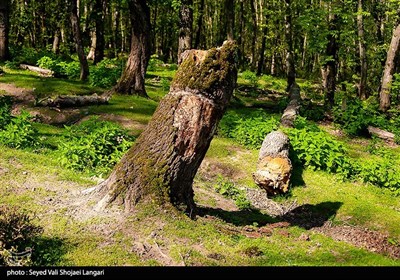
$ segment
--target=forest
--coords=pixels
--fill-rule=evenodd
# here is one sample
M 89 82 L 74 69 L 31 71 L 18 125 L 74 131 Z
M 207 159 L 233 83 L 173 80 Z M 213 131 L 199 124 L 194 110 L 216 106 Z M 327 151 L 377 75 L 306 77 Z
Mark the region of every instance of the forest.
M 133 267 L 154 266 L 253 267 L 400 266 L 400 0 L 21 0 L 0 0 L 0 267 Z

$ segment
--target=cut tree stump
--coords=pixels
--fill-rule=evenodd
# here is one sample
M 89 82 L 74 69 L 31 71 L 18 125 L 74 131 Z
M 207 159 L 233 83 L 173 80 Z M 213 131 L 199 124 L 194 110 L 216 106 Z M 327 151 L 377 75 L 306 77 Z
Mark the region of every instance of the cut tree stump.
M 253 173 L 253 178 L 255 182 L 260 188 L 265 189 L 268 195 L 274 195 L 288 192 L 292 168 L 291 162 L 289 158 L 289 139 L 286 134 L 281 131 L 273 131 L 266 136 L 262 144 L 259 155 L 256 172 Z
M 372 126 L 368 126 L 367 129 L 370 134 L 386 141 L 391 142 L 395 142 L 395 134 L 388 131 L 383 130 Z
M 38 67 L 30 65 L 24 64 L 20 64 L 20 66 L 19 67 L 24 70 L 29 70 L 37 73 L 42 76 L 47 77 L 52 77 L 54 74 L 55 73 L 51 70 Z
M 290 100 L 289 103 L 285 109 L 280 121 L 282 126 L 287 127 L 292 127 L 294 126 L 294 122 L 298 114 L 299 114 L 301 97 L 300 94 L 300 88 L 297 83 L 295 83 L 290 87 L 289 92 L 289 96 Z

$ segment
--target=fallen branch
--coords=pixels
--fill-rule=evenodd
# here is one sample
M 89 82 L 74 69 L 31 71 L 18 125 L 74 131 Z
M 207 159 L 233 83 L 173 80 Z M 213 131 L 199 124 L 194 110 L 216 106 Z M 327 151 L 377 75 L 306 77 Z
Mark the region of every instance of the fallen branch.
M 387 141 L 394 142 L 395 140 L 395 134 L 388 131 L 383 130 L 376 127 L 370 126 L 369 125 L 367 129 L 370 134 L 379 138 Z
M 54 73 L 52 70 L 42 68 L 30 65 L 24 64 L 20 64 L 20 66 L 19 66 L 21 69 L 28 70 L 35 72 L 42 76 L 48 77 L 52 77 Z
M 78 107 L 86 106 L 91 105 L 98 105 L 107 104 L 111 96 L 107 94 L 99 95 L 95 94 L 90 95 L 86 96 L 59 96 L 54 99 L 48 98 L 42 100 L 37 103 L 38 106 L 55 107 L 59 108 Z
M 281 124 L 286 127 L 292 127 L 294 126 L 294 122 L 296 118 L 299 113 L 301 97 L 300 96 L 300 87 L 296 84 L 298 83 L 294 83 L 290 88 L 289 92 L 289 96 L 290 100 L 281 118 Z

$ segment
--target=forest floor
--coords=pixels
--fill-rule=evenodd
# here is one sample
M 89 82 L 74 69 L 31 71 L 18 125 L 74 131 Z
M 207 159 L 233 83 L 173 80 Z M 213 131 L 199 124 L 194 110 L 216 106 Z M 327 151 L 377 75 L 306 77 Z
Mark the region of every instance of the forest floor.
M 162 211 L 150 204 L 139 204 L 133 213 L 125 213 L 118 205 L 97 213 L 93 208 L 98 198 L 88 191 L 104 179 L 61 167 L 55 154 L 50 151 L 40 153 L 1 147 L 0 162 L 0 204 L 16 205 L 35 215 L 35 222 L 45 230 L 34 248 L 34 260 L 36 265 L 112 266 L 117 265 L 138 266 L 169 265 L 178 266 L 400 266 L 400 200 L 388 190 L 357 182 L 343 182 L 335 175 L 308 169 L 297 170 L 293 176 L 290 195 L 270 198 L 252 182 L 252 174 L 257 164 L 258 151 L 246 148 L 229 139 L 217 136 L 213 140 L 194 182 L 195 199 L 200 213 L 193 220 L 182 214 Z M 59 79 L 39 77 L 30 72 L 5 69 L 5 75 L 0 78 L 0 91 L 18 97 L 19 103 L 14 109 L 15 114 L 22 108 L 41 116 L 37 118 L 43 122 L 34 124 L 48 142 L 56 142 L 63 129 L 62 124 L 76 123 L 97 114 L 102 119 L 118 123 L 129 130 L 132 135 L 139 135 L 146 125 L 160 100 L 168 91 L 160 85 L 160 79 L 171 79 L 174 73 L 170 71 L 154 71 L 149 73 L 147 88 L 150 100 L 134 96 L 113 96 L 109 105 L 93 106 L 76 109 L 43 111 L 33 105 L 36 98 L 50 95 L 65 94 L 90 94 L 101 90 L 75 81 L 70 82 Z M 240 87 L 235 96 L 236 101 L 230 110 L 249 110 L 262 107 L 267 111 L 283 97 L 284 80 L 275 79 L 272 85 L 262 84 L 266 89 L 260 94 L 249 96 Z M 240 210 L 233 200 L 216 192 L 215 185 L 224 184 L 233 184 L 246 192 L 247 199 L 252 203 L 252 209 Z M 361 154 L 369 139 L 351 139 L 340 134 L 336 137 L 351 150 Z M 47 81 L 52 85 L 51 92 L 45 90 Z M 239 85 L 245 85 L 246 81 L 239 78 Z M 398 146 L 388 148 L 399 151 Z

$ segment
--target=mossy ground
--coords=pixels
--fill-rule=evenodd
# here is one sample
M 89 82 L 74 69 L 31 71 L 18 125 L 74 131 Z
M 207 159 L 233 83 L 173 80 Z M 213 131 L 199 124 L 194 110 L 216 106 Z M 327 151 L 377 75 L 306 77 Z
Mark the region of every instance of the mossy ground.
M 194 221 L 182 214 L 173 213 L 168 210 L 161 211 L 152 204 L 139 204 L 134 213 L 124 216 L 123 212 L 113 215 L 94 215 L 85 217 L 73 214 L 72 210 L 80 208 L 75 203 L 79 196 L 75 193 L 97 185 L 96 179 L 61 167 L 52 149 L 64 129 L 47 125 L 35 124 L 49 148 L 43 151 L 15 150 L 1 146 L 0 163 L 0 203 L 20 206 L 36 216 L 35 223 L 44 227 L 44 233 L 36 242 L 34 259 L 36 265 L 79 265 L 92 266 L 99 265 L 110 266 L 117 265 L 140 266 L 164 265 L 213 266 L 400 266 L 400 260 L 351 245 L 294 224 L 283 227 L 272 228 L 269 236 L 252 236 L 242 229 L 246 226 L 256 231 L 261 227 L 281 222 L 281 217 L 273 217 L 259 211 L 251 210 L 241 211 L 233 206 L 228 207 L 225 200 L 210 187 L 221 176 L 240 186 L 255 187 L 251 175 L 255 168 L 259 151 L 247 149 L 226 138 L 215 137 L 195 181 L 195 188 L 203 190 L 195 193 L 195 199 L 199 204 L 201 214 Z M 343 182 L 334 175 L 305 169 L 298 171 L 293 180 L 294 186 L 289 195 L 273 198 L 278 203 L 295 201 L 300 205 L 309 204 L 317 211 L 329 206 L 332 214 L 326 218 L 336 225 L 347 224 L 386 233 L 394 243 L 400 242 L 400 200 L 389 191 L 357 182 Z M 145 125 L 149 121 L 160 99 L 168 92 L 157 77 L 169 82 L 175 72 L 160 69 L 148 74 L 147 89 L 150 99 L 118 95 L 112 98 L 110 105 L 89 107 L 89 114 L 107 113 L 125 116 Z M 36 89 L 41 94 L 89 94 L 101 90 L 76 81 L 38 77 L 30 72 L 17 70 L 10 71 L 6 69 L 6 75 L 0 78 L 0 83 L 14 83 L 18 86 Z M 281 89 L 282 80 L 269 78 L 259 81 L 264 86 L 277 90 Z M 357 152 L 360 146 L 347 138 L 342 138 L 347 146 Z M 244 112 L 251 109 L 234 102 L 232 109 Z M 239 101 L 249 97 L 235 93 Z M 239 85 L 248 83 L 239 76 Z M 92 201 L 86 205 L 87 209 L 96 202 Z M 138 129 L 133 133 L 138 134 L 142 131 Z

